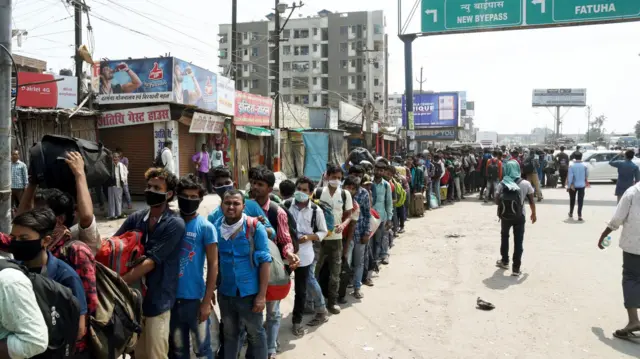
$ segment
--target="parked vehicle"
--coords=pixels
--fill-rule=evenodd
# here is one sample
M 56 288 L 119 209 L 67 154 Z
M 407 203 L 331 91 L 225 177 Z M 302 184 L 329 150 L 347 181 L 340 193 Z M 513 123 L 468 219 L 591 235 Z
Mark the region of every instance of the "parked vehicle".
M 618 177 L 618 172 L 616 168 L 609 165 L 610 160 L 620 154 L 620 151 L 603 150 L 605 151 L 588 151 L 583 154 L 583 161 L 586 165 L 589 171 L 589 181 L 611 181 L 615 183 Z M 640 158 L 634 157 L 633 162 L 640 166 Z

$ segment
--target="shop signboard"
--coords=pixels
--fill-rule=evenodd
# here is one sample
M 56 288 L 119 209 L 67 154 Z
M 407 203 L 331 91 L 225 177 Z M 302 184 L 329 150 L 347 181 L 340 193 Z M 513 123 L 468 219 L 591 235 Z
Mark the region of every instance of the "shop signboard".
M 172 92 L 173 58 L 169 57 L 157 58 L 105 61 L 100 62 L 99 77 L 99 89 L 97 100 L 100 104 L 133 103 L 171 102 L 173 98 Z
M 174 58 L 173 65 L 173 81 L 172 85 L 173 93 L 173 102 L 180 104 L 191 105 L 203 109 L 211 111 L 216 111 L 218 107 L 217 90 L 217 74 L 189 63 L 180 59 Z
M 424 141 L 431 140 L 455 140 L 455 128 L 447 128 L 445 129 L 437 129 L 417 130 L 415 134 L 415 140 L 420 140 Z
M 339 104 L 339 121 L 347 123 L 360 125 L 363 123 L 362 118 L 363 110 L 359 107 L 341 101 Z
M 421 128 L 438 127 L 458 127 L 459 112 L 458 93 L 452 92 L 450 93 L 433 93 L 415 94 L 413 97 L 413 112 L 408 115 L 413 115 L 413 119 L 409 118 L 409 126 L 406 127 L 410 130 Z M 406 97 L 402 96 L 403 126 L 407 125 Z
M 70 76 L 60 76 L 56 75 L 26 72 L 18 72 L 17 101 L 16 105 L 22 107 L 47 108 L 74 108 L 77 103 L 77 78 Z M 22 85 L 28 83 L 36 83 L 38 84 Z M 62 79 L 58 81 L 53 81 L 57 79 Z
M 100 129 L 136 125 L 171 121 L 170 109 L 169 105 L 158 105 L 156 106 L 142 107 L 136 108 L 108 111 L 103 112 L 97 122 L 97 128 Z
M 192 119 L 189 131 L 191 133 L 219 134 L 222 132 L 224 125 L 225 121 L 224 117 L 214 115 L 195 112 Z
M 235 113 L 235 81 L 221 75 L 217 75 L 217 112 L 226 115 L 233 116 Z
M 273 99 L 266 97 L 252 94 L 240 91 L 236 91 L 235 100 L 235 114 L 233 122 L 235 126 L 263 126 L 267 127 L 270 125 L 271 113 L 273 105 Z
M 179 121 L 169 121 L 164 123 L 154 123 L 153 127 L 154 145 L 154 160 L 163 148 L 164 148 L 166 139 L 171 139 L 173 143 L 171 151 L 174 159 L 175 176 L 180 176 L 179 169 L 179 153 L 180 149 L 179 140 Z

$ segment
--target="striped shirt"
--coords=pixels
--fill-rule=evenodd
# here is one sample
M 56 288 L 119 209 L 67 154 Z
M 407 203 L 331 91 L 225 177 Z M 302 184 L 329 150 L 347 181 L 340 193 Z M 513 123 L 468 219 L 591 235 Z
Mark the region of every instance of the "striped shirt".
M 11 175 L 12 173 L 11 182 L 11 189 L 23 189 L 27 187 L 28 183 L 28 172 L 26 164 L 19 160 L 11 163 Z

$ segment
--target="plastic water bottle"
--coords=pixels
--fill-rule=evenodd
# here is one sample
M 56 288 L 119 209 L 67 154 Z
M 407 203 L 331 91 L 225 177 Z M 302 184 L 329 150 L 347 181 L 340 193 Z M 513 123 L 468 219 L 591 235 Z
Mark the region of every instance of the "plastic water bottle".
M 603 240 L 602 245 L 602 246 L 606 248 L 607 247 L 611 244 L 611 236 L 608 236 Z

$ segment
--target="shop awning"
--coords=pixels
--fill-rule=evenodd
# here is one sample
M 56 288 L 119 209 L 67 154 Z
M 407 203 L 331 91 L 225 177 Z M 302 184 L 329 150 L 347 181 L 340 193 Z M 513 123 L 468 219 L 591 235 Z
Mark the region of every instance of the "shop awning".
M 272 131 L 266 128 L 261 127 L 247 126 L 237 126 L 236 129 L 241 132 L 256 136 L 268 137 L 272 136 Z

